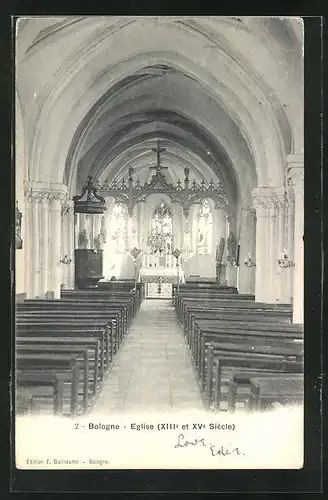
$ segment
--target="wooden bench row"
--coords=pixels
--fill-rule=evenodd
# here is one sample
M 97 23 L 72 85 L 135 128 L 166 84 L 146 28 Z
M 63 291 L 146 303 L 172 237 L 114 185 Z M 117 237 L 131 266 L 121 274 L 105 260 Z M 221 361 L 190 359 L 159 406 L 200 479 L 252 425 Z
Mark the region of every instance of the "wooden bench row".
M 217 295 L 215 299 L 195 290 L 191 293 L 189 288 L 188 293 L 178 290 L 175 305 L 178 318 L 183 328 L 206 407 L 215 410 L 226 410 L 235 411 L 236 403 L 241 403 L 250 410 L 262 409 L 273 402 L 301 402 L 303 395 L 303 326 L 291 323 L 292 306 L 283 304 L 275 305 L 258 303 L 251 300 L 244 300 L 232 295 L 228 299 Z
M 107 375 L 114 357 L 126 334 L 133 317 L 140 305 L 139 291 L 118 293 L 93 291 L 83 292 L 66 292 L 61 300 L 29 300 L 16 306 L 16 357 L 17 403 L 19 408 L 26 411 L 47 410 L 56 415 L 75 415 L 87 412 L 92 406 Z

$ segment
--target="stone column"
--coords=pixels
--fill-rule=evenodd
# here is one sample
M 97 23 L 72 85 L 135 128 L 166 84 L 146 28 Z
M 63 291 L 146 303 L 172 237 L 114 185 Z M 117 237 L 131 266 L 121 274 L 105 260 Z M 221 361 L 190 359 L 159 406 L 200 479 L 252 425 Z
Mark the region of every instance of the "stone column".
M 294 207 L 295 200 L 293 187 L 287 186 L 286 209 L 286 224 L 285 228 L 286 234 L 285 236 L 286 246 L 289 258 L 294 262 Z M 285 300 L 286 303 L 292 303 L 293 291 L 293 285 L 294 267 L 290 267 L 285 269 L 284 278 Z
M 286 235 L 286 215 L 287 199 L 285 187 L 263 187 L 253 190 L 253 198 L 257 221 L 256 234 L 256 269 L 255 290 L 256 300 L 269 303 L 284 302 L 288 302 L 286 295 L 286 275 L 288 269 L 279 267 L 278 261 L 283 251 L 287 246 Z
M 273 221 L 271 216 L 273 212 L 272 195 L 272 189 L 265 187 L 254 188 L 252 195 L 254 207 L 256 211 L 256 251 L 255 260 L 256 264 L 255 279 L 255 300 L 259 302 L 272 302 L 272 281 L 273 267 L 272 259 L 273 255 L 270 246 L 272 242 L 273 233 L 272 228 Z
M 31 191 L 31 257 L 30 261 L 31 269 L 31 283 L 30 281 L 31 297 L 34 298 L 39 298 L 40 288 L 40 235 L 39 214 L 40 216 L 39 208 L 39 204 L 41 200 L 39 191 Z
M 68 255 L 72 262 L 67 266 L 68 270 L 67 277 L 67 285 L 69 289 L 74 289 L 75 271 L 75 225 L 74 206 L 74 202 L 70 200 L 66 202 L 68 207 L 67 220 L 67 227 L 68 235 L 67 233 L 68 241 Z
M 286 218 L 286 191 L 285 187 L 275 188 L 274 199 L 276 214 L 276 226 L 274 239 L 272 243 L 275 261 L 275 273 L 274 278 L 275 292 L 274 296 L 275 302 L 286 303 L 285 278 L 286 273 L 289 269 L 285 268 L 281 268 L 278 263 L 278 260 L 283 251 L 286 246 L 285 230 Z
M 73 288 L 74 278 L 74 243 L 75 245 L 74 236 L 75 231 L 74 224 L 74 203 L 72 200 L 68 200 L 63 204 L 61 214 L 62 212 L 61 222 L 62 220 L 62 235 L 61 258 L 66 257 L 72 261 L 68 264 L 62 263 L 61 266 L 61 282 L 64 286 L 64 288 L 69 289 Z
M 222 284 L 226 283 L 226 272 L 227 264 L 226 266 L 227 258 L 227 215 L 224 209 L 217 209 L 218 221 L 218 225 L 217 238 L 215 248 L 216 253 L 216 246 L 221 244 L 220 243 L 221 238 L 223 238 L 225 242 L 224 250 L 222 257 L 222 262 L 219 271 L 219 280 Z
M 31 277 L 31 262 L 32 238 L 31 215 L 32 197 L 30 191 L 27 187 L 25 182 L 24 188 L 25 194 L 25 216 L 23 220 L 24 226 L 24 242 L 25 254 L 24 252 L 25 260 L 24 271 L 25 275 L 24 279 L 25 285 L 26 298 L 32 298 Z
M 39 223 L 40 233 L 39 245 L 40 247 L 40 292 L 39 294 L 40 298 L 45 298 L 47 293 L 48 287 L 49 261 L 49 249 L 51 245 L 51 241 L 49 238 L 49 192 L 45 190 L 46 191 L 40 192 L 39 215 L 40 225 Z
M 232 266 L 228 264 L 227 265 L 226 271 L 227 275 L 227 280 L 228 286 L 237 286 L 237 266 Z M 231 231 L 236 239 L 236 221 L 231 217 L 227 217 L 228 223 L 228 228 L 227 232 L 226 245 L 225 244 L 226 248 L 227 246 L 227 242 L 230 232 Z M 227 254 L 229 253 L 228 248 L 227 248 L 226 249 Z
M 80 219 L 79 215 L 81 214 L 74 214 L 74 235 L 75 249 L 78 249 L 79 247 L 79 242 L 78 244 L 80 231 L 81 230 L 80 225 Z
M 289 155 L 287 158 L 287 185 L 293 187 L 295 200 L 294 223 L 294 264 L 295 262 L 293 281 L 293 323 L 304 323 L 304 245 L 303 241 L 304 229 L 304 164 L 303 155 Z
M 61 206 L 66 194 L 66 186 L 51 189 L 49 194 L 50 224 L 50 239 L 51 243 L 50 250 L 50 259 L 48 288 L 50 293 L 53 294 L 54 298 L 60 298 L 61 272 L 61 267 L 60 259 L 62 258 L 61 253 Z
M 256 242 L 256 220 L 254 207 L 247 207 L 241 209 L 241 217 L 240 244 L 239 267 L 239 293 L 250 294 L 254 294 L 255 290 L 255 266 L 249 267 L 245 266 L 245 261 L 250 253 L 252 261 L 255 263 Z

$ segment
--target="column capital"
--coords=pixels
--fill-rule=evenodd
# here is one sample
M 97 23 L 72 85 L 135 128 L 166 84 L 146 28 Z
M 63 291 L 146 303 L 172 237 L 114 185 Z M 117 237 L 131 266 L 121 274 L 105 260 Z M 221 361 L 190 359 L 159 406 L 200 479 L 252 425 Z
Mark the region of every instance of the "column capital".
M 252 193 L 253 201 L 253 205 L 256 211 L 256 216 L 269 216 L 271 211 L 275 208 L 275 201 L 274 188 L 270 187 L 260 187 L 253 189 Z
M 55 199 L 62 201 L 66 198 L 67 189 L 66 185 L 58 183 L 38 182 L 24 181 L 24 192 L 27 199 L 32 201 L 39 202 L 42 200 L 47 200 L 51 201 Z
M 275 207 L 277 211 L 279 211 L 284 210 L 287 205 L 287 192 L 285 187 L 277 187 L 276 189 L 275 187 L 274 199 Z
M 259 187 L 254 189 L 252 193 L 253 199 L 253 204 L 256 211 L 257 215 L 264 210 L 266 210 L 266 213 L 261 215 L 272 215 L 275 210 L 280 210 L 286 206 L 287 202 L 287 197 L 286 188 L 283 186 L 277 186 L 275 187 Z

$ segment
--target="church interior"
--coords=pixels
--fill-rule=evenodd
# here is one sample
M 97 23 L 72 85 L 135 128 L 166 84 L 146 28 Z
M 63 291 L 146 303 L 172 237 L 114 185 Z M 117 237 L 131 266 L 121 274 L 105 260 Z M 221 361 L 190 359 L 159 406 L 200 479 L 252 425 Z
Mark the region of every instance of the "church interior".
M 303 405 L 303 237 L 304 215 L 303 82 L 303 27 L 300 18 L 230 17 L 81 17 L 20 17 L 16 24 L 15 135 L 16 228 L 15 281 L 16 412 L 23 414 L 71 415 L 160 409 L 174 411 L 192 407 L 217 412 L 268 411 L 278 405 Z

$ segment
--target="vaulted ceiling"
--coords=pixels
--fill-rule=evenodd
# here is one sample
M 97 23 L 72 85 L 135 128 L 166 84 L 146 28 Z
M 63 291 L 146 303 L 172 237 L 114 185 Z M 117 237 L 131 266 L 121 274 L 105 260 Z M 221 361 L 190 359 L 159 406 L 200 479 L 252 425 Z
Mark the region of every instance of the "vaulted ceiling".
M 71 195 L 79 191 L 88 174 L 101 180 L 123 177 L 132 165 L 141 181 L 150 176 L 149 167 L 157 161 L 153 149 L 158 137 L 166 150 L 162 154 L 162 163 L 169 168 L 168 175 L 171 181 L 183 178 L 183 168 L 189 166 L 191 179 L 220 179 L 232 203 L 242 196 L 249 197 L 252 188 L 262 183 L 282 184 L 283 180 L 284 156 L 302 148 L 302 28 L 298 19 L 234 18 L 130 18 L 98 17 L 58 18 L 36 18 L 19 20 L 17 42 L 17 88 L 26 144 L 26 167 L 29 177 L 68 183 Z

